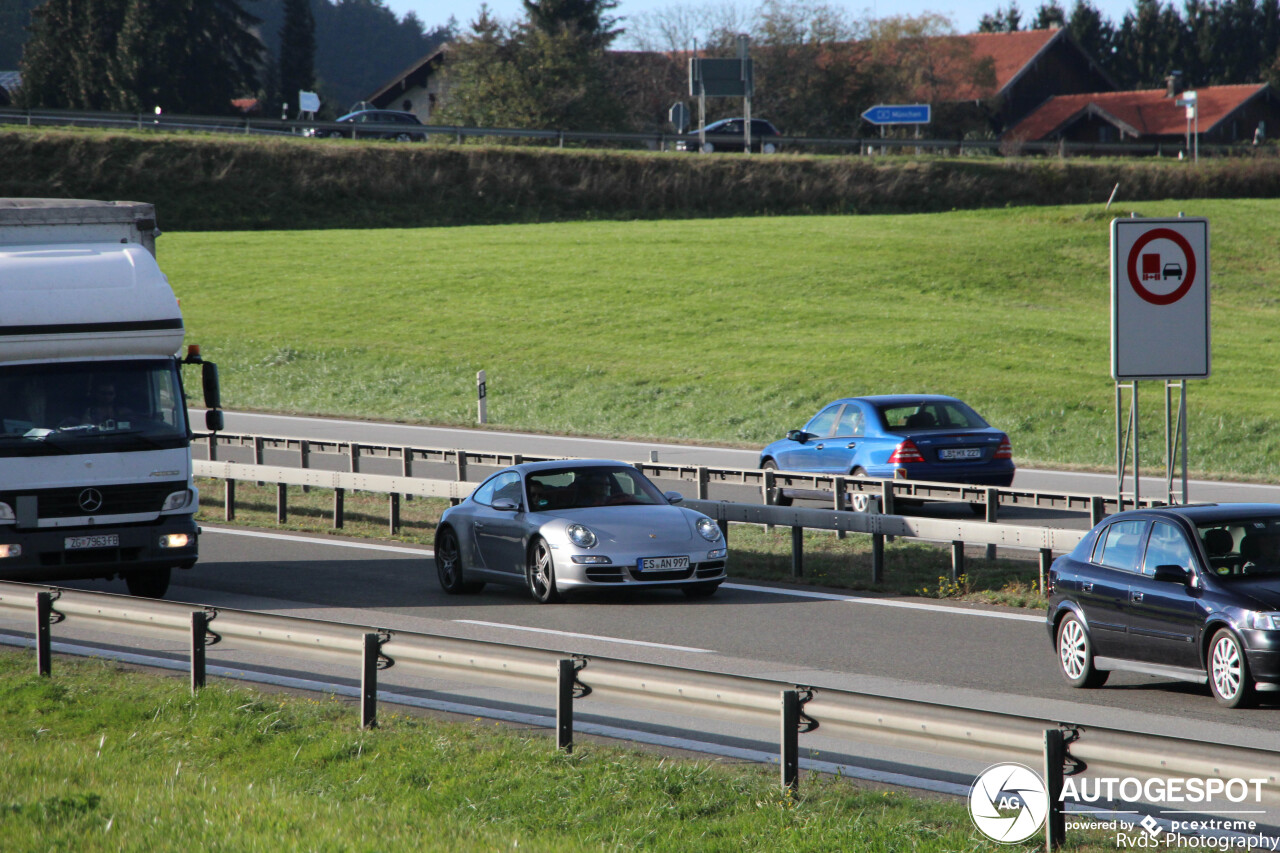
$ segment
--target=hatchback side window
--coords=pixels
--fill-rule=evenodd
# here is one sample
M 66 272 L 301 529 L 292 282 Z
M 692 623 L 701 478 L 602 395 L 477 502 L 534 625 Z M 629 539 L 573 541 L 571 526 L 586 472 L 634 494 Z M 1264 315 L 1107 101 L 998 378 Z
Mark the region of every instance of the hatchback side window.
M 845 437 L 861 437 L 864 433 L 864 416 L 862 411 L 857 405 L 847 405 L 837 424 L 834 435 Z
M 1095 548 L 1094 562 L 1112 568 L 1128 571 L 1137 571 L 1139 552 L 1147 522 L 1142 520 L 1130 520 L 1114 523 L 1105 530 Z
M 1153 523 L 1148 546 L 1142 568 L 1142 573 L 1147 576 L 1154 576 L 1156 567 L 1164 565 L 1176 565 L 1189 571 L 1193 569 L 1193 552 L 1184 534 L 1173 525 L 1158 521 Z
M 830 435 L 841 408 L 841 404 L 832 404 L 815 416 L 805 427 L 805 431 L 811 434 L 822 437 Z

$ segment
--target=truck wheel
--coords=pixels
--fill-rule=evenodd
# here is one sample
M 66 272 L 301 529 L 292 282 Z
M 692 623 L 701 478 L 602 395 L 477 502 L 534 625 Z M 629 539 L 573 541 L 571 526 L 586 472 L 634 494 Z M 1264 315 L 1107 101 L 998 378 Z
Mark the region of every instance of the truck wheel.
M 166 594 L 170 583 L 171 575 L 171 568 L 133 573 L 126 575 L 125 579 L 129 593 L 135 597 L 160 598 Z

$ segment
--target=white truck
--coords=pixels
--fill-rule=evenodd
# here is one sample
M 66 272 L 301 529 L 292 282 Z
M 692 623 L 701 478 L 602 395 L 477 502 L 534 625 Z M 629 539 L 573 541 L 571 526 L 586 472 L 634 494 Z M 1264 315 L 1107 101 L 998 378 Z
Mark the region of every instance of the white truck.
M 185 330 L 176 297 L 155 259 L 156 218 L 152 204 L 55 199 L 0 199 L 0 579 L 35 581 L 123 577 L 131 594 L 158 598 L 166 593 L 173 568 L 192 568 L 198 557 L 197 492 L 192 476 L 190 429 L 180 364 L 201 363 L 207 430 L 222 429 L 216 367 L 193 353 L 178 357 Z

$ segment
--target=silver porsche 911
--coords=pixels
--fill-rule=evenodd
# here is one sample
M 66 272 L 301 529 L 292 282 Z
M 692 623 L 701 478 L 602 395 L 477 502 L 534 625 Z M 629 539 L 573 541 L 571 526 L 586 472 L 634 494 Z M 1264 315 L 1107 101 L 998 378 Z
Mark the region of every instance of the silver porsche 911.
M 435 558 L 440 584 L 448 594 L 476 593 L 488 582 L 525 586 L 538 603 L 558 602 L 566 591 L 587 588 L 681 587 L 689 597 L 711 596 L 725 579 L 727 552 L 725 540 L 715 520 L 681 505 L 678 492 L 663 493 L 637 469 L 619 461 L 571 460 L 520 464 L 505 469 L 480 484 L 469 497 L 444 512 L 435 538 Z

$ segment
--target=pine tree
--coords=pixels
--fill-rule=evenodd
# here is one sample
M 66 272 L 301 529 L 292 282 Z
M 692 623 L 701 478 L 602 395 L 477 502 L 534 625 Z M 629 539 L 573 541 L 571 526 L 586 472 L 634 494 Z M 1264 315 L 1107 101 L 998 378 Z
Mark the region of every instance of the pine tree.
M 110 108 L 110 100 L 103 83 L 114 71 L 114 47 L 128 0 L 49 0 L 32 12 L 32 36 L 25 47 L 21 66 L 23 83 L 18 102 L 25 107 L 43 107 L 97 110 Z
M 310 0 L 284 0 L 284 21 L 280 30 L 279 89 L 282 101 L 293 106 L 295 115 L 299 106 L 297 100 L 299 90 L 313 91 L 315 87 L 315 21 L 311 11 Z
M 522 0 L 529 23 L 538 30 L 552 37 L 567 34 L 579 40 L 589 49 L 602 50 L 608 47 L 621 31 L 613 28 L 616 20 L 606 15 L 619 5 L 617 0 Z

